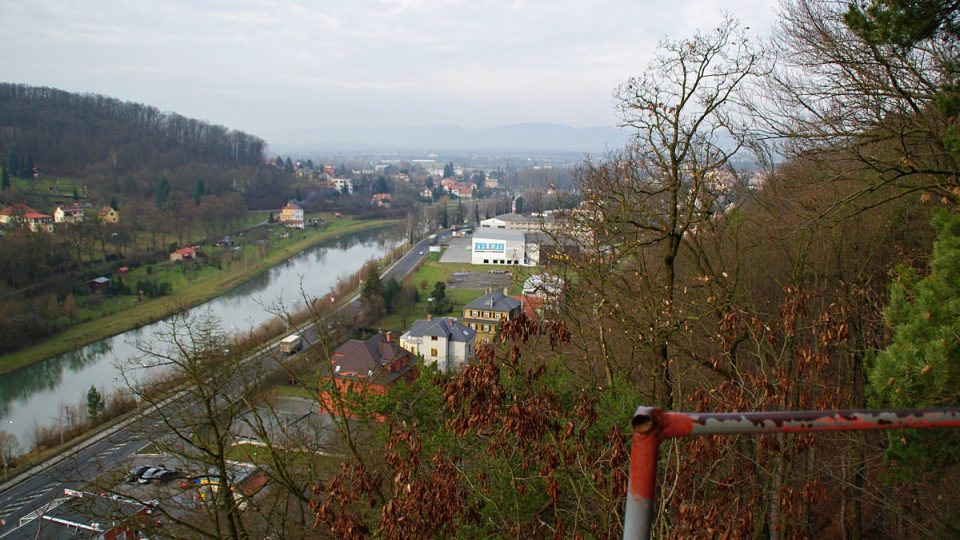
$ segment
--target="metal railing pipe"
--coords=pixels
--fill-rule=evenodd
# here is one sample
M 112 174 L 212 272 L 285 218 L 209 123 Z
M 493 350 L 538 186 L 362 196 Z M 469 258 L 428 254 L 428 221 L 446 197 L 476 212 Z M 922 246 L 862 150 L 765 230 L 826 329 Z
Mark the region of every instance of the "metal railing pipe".
M 624 514 L 624 540 L 644 540 L 649 538 L 653 520 L 659 445 L 665 439 L 699 435 L 728 434 L 799 433 L 810 432 L 906 429 L 931 429 L 960 427 L 960 408 L 871 410 L 857 409 L 826 411 L 802 411 L 699 413 L 666 412 L 656 408 L 640 406 L 631 419 L 633 429 L 627 499 Z

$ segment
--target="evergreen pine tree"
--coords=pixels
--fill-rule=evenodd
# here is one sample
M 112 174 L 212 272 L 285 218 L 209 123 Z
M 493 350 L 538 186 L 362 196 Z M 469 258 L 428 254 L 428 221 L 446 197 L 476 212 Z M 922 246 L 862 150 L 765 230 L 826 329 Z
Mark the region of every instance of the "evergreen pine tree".
M 87 411 L 91 421 L 96 422 L 97 418 L 104 408 L 103 398 L 95 386 L 91 385 L 91 386 L 87 394 Z
M 194 197 L 195 206 L 199 206 L 201 202 L 202 196 L 206 194 L 206 190 L 204 182 L 202 179 L 198 180 L 195 188 Z
M 872 360 L 868 375 L 871 393 L 871 406 L 904 408 L 957 406 L 960 402 L 957 390 L 960 385 L 960 313 L 960 216 L 941 210 L 932 221 L 938 232 L 927 274 L 921 279 L 913 269 L 901 269 L 897 278 L 890 286 L 890 298 L 884 316 L 893 333 L 891 343 Z M 941 432 L 905 431 L 891 436 L 888 452 L 900 464 L 928 463 L 931 458 L 937 461 L 960 460 L 960 435 L 954 429 Z
M 166 178 L 162 178 L 156 193 L 155 198 L 155 204 L 158 209 L 163 206 L 169 196 L 171 189 L 170 185 Z
M 10 180 L 8 171 L 6 167 L 2 168 L 2 173 L 0 173 L 0 189 L 4 190 L 8 190 L 10 187 Z
M 20 162 L 19 157 L 16 150 L 10 150 L 7 157 L 7 163 L 6 170 L 11 171 L 10 175 L 11 174 L 18 175 L 20 170 Z
M 28 155 L 27 161 L 20 175 L 21 178 L 29 179 L 33 179 L 34 163 L 32 155 Z

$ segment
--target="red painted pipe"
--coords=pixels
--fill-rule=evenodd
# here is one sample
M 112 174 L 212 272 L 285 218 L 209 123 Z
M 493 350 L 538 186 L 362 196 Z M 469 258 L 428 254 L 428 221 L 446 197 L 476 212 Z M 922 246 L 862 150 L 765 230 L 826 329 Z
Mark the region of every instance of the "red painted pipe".
M 960 428 L 960 408 L 928 409 L 808 411 L 751 412 L 747 413 L 687 413 L 665 412 L 655 408 L 641 406 L 636 411 L 631 421 L 633 429 L 628 490 L 624 516 L 624 540 L 649 539 L 653 518 L 659 445 L 664 439 L 706 434 L 748 434 L 870 430 Z

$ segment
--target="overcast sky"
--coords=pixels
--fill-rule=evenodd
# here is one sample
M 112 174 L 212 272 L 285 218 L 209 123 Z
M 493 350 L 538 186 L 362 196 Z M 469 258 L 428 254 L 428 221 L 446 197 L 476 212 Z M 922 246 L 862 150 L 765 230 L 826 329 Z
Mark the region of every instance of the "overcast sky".
M 579 127 L 616 125 L 611 95 L 614 87 L 628 77 L 641 72 L 662 37 L 681 38 L 716 25 L 725 9 L 758 34 L 768 34 L 776 13 L 776 0 L 541 0 L 407 0 L 385 1 L 343 0 L 168 0 L 161 2 L 118 0 L 0 0 L 0 80 L 100 94 L 141 103 L 250 132 L 271 140 L 293 141 L 298 133 L 315 126 L 404 127 L 420 125 L 453 125 L 474 128 L 529 122 L 559 123 Z

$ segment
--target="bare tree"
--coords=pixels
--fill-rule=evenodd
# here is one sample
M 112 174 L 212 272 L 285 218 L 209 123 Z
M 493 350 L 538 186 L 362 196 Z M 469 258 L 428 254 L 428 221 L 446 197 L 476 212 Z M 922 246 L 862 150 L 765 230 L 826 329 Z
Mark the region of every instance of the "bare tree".
M 668 408 L 675 401 L 671 364 L 680 351 L 675 350 L 677 335 L 683 331 L 691 315 L 678 308 L 678 281 L 682 255 L 690 263 L 693 273 L 711 276 L 711 262 L 699 238 L 719 222 L 713 217 L 722 213 L 727 196 L 738 179 L 729 161 L 748 144 L 746 125 L 737 119 L 738 91 L 747 79 L 757 74 L 760 56 L 736 20 L 728 17 L 717 29 L 686 40 L 661 42 L 659 54 L 642 75 L 630 79 L 615 92 L 624 126 L 637 130 L 634 140 L 626 149 L 585 165 L 580 174 L 584 198 L 580 211 L 571 213 L 570 227 L 585 243 L 582 256 L 574 261 L 581 287 L 588 293 L 577 297 L 589 305 L 601 332 L 592 332 L 604 357 L 621 350 L 631 360 L 620 361 L 621 369 L 652 381 L 654 401 Z M 608 382 L 617 361 L 606 360 Z M 610 347 L 614 334 L 619 345 Z
M 2 462 L 3 472 L 3 478 L 7 479 L 8 468 L 13 462 L 20 450 L 20 447 L 16 437 L 10 433 L 2 430 L 0 430 L 0 462 Z
M 855 179 L 860 185 L 834 204 L 817 210 L 819 219 L 869 208 L 890 199 L 919 191 L 955 202 L 958 192 L 956 143 L 957 123 L 957 47 L 955 33 L 931 31 L 908 41 L 881 39 L 876 32 L 856 31 L 850 13 L 862 13 L 855 3 L 826 0 L 791 0 L 784 2 L 779 31 L 774 32 L 770 49 L 782 51 L 776 70 L 768 77 L 763 102 L 757 106 L 757 126 L 762 126 L 788 156 L 817 155 L 819 160 L 833 163 L 833 172 L 822 180 Z M 866 200 L 861 196 L 879 191 L 885 195 Z

